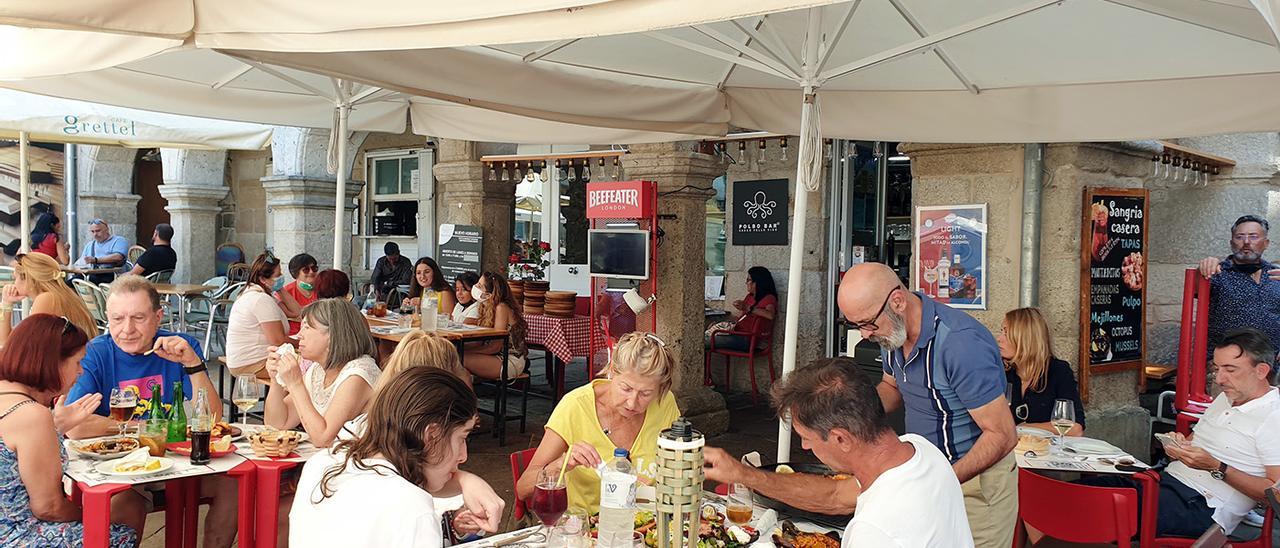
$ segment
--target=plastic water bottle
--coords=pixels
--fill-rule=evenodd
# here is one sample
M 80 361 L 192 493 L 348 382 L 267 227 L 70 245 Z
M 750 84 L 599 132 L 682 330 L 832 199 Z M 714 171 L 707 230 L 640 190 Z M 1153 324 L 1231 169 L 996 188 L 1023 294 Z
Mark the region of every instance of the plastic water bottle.
M 429 332 L 434 332 L 437 328 L 437 321 L 438 297 L 433 291 L 423 296 L 420 302 L 421 330 Z
M 633 473 L 627 449 L 617 448 L 614 453 L 614 457 L 602 466 L 601 472 L 600 507 L 597 547 L 631 548 L 633 544 L 633 536 L 635 512 L 636 477 Z

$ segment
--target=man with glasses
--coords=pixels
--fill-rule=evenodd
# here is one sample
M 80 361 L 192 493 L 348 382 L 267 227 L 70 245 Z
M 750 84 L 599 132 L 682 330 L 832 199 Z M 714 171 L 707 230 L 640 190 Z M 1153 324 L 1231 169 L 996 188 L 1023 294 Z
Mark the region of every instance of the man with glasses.
M 1273 346 L 1280 347 L 1280 267 L 1262 258 L 1269 244 L 1268 236 L 1269 222 L 1258 215 L 1244 215 L 1232 224 L 1230 245 L 1231 253 L 1225 258 L 1209 257 L 1200 261 L 1199 272 L 1210 281 L 1210 304 L 1207 348 L 1213 348 L 1227 332 L 1242 328 L 1253 327 L 1265 333 Z
M 1015 460 L 1012 451 L 1017 442 L 1014 424 L 1005 395 L 1005 375 L 998 347 L 990 331 L 971 316 L 902 287 L 896 273 L 885 264 L 867 263 L 852 268 L 842 279 L 838 295 L 839 308 L 851 325 L 869 340 L 881 346 L 883 376 L 876 390 L 887 413 L 905 407 L 907 432 L 927 438 L 947 458 L 961 484 L 974 544 L 978 547 L 1005 548 L 1012 544 L 1017 511 L 1017 481 Z
M 156 226 L 152 236 L 153 246 L 141 255 L 129 273 L 145 277 L 157 272 L 172 271 L 176 268 L 177 256 L 170 243 L 174 233 L 173 227 L 165 222 Z
M 112 234 L 108 225 L 103 219 L 94 219 L 89 222 L 90 239 L 85 245 L 79 262 L 90 269 L 114 269 L 123 266 L 128 254 L 129 244 L 127 240 L 120 236 Z M 107 274 L 94 274 L 87 277 L 89 281 L 95 283 L 110 283 L 115 277 L 114 273 Z

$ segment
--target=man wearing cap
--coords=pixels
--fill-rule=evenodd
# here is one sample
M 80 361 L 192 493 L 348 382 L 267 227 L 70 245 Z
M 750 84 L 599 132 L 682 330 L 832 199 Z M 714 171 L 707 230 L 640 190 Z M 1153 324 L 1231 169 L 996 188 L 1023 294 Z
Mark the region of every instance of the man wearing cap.
M 90 239 L 84 246 L 80 263 L 93 270 L 102 269 L 119 269 L 124 263 L 127 257 L 129 246 L 128 240 L 120 236 L 112 234 L 108 225 L 104 220 L 98 218 L 89 222 Z M 110 283 L 115 279 L 115 273 L 93 274 L 88 276 L 89 281 L 95 283 Z
M 399 246 L 394 242 L 387 242 L 384 246 L 384 257 L 379 258 L 375 265 L 371 282 L 379 299 L 387 299 L 389 294 L 398 286 L 410 284 L 413 274 L 413 268 L 409 260 L 401 256 Z M 398 304 L 388 302 L 389 307 Z
M 1268 236 L 1269 224 L 1265 218 L 1255 215 L 1244 215 L 1232 223 L 1230 245 L 1231 254 L 1224 258 L 1210 257 L 1201 260 L 1198 268 L 1200 273 L 1210 280 L 1210 304 L 1207 348 L 1211 349 L 1222 340 L 1226 333 L 1243 328 L 1256 328 L 1267 335 L 1273 347 L 1280 348 L 1280 267 L 1262 258 L 1269 244 Z

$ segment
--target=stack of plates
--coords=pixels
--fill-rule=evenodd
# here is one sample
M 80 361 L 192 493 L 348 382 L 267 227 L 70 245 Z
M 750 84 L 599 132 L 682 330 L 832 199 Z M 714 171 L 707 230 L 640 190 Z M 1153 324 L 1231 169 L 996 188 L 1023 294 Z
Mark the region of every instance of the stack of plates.
M 545 293 L 544 308 L 545 314 L 549 316 L 563 318 L 573 318 L 576 306 L 576 292 L 568 291 L 549 291 Z
M 516 302 L 523 302 L 523 296 L 524 284 L 523 280 L 509 280 L 508 282 L 509 288 Z
M 545 295 L 549 287 L 549 282 L 538 280 L 529 280 L 524 282 L 524 314 L 544 314 L 544 301 Z

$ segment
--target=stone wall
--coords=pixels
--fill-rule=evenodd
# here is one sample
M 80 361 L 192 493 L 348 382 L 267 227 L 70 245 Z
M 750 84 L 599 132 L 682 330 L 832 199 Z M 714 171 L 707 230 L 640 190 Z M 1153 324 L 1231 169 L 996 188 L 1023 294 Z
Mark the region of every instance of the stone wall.
M 798 367 L 825 356 L 826 334 L 830 320 L 824 312 L 828 295 L 832 288 L 827 274 L 829 209 L 827 203 L 828 178 L 824 169 L 819 189 L 809 195 L 805 247 L 807 251 L 803 259 L 801 309 L 810 312 L 800 317 L 796 362 Z M 779 377 L 782 371 L 784 326 L 787 312 L 786 303 L 791 246 L 733 246 L 731 234 L 726 236 L 725 261 L 724 301 L 708 301 L 709 306 L 733 311 L 730 302 L 744 298 L 748 269 L 755 266 L 769 268 L 779 292 L 779 312 L 774 322 L 773 364 Z M 796 163 L 798 154 L 793 149 L 784 161 L 776 146 L 761 151 L 752 143 L 745 152 L 745 161 L 729 164 L 726 176 L 726 231 L 733 221 L 734 182 L 767 179 L 788 179 L 791 214 L 788 219 L 788 233 L 794 217 Z M 744 359 L 733 359 L 732 391 L 750 391 L 749 371 Z M 766 359 L 756 359 L 757 385 L 764 395 L 771 384 Z M 719 386 L 723 386 L 723 357 L 714 357 L 712 366 L 713 376 Z M 735 149 L 730 154 L 736 161 L 739 156 Z
M 269 150 L 257 151 L 231 151 L 228 175 L 229 194 L 222 202 L 223 213 L 220 218 L 218 243 L 239 243 L 251 257 L 265 248 L 270 230 L 269 217 L 266 213 L 266 195 L 260 179 L 271 172 L 271 154 Z

